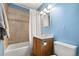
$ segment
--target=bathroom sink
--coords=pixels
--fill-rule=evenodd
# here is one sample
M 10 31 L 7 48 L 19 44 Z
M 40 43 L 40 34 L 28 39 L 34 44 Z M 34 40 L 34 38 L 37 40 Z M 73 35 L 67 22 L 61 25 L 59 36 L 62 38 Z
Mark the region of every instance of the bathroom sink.
M 47 35 L 43 35 L 33 36 L 41 39 L 53 38 L 55 36 L 51 34 L 45 34 Z

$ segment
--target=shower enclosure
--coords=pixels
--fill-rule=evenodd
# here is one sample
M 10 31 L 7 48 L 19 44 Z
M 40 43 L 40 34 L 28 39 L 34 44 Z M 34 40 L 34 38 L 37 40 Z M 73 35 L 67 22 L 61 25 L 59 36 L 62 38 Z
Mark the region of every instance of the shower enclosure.
M 29 38 L 29 9 L 23 7 L 19 4 L 7 3 L 8 4 L 4 5 L 4 7 L 6 14 L 9 28 L 9 31 L 10 37 L 6 39 L 4 39 L 5 43 L 3 44 L 7 47 L 4 49 L 4 55 L 6 56 L 10 56 L 8 55 L 12 56 L 16 56 L 14 55 L 19 56 L 26 56 L 31 54 L 31 49 L 30 51 L 31 47 L 30 49 Z

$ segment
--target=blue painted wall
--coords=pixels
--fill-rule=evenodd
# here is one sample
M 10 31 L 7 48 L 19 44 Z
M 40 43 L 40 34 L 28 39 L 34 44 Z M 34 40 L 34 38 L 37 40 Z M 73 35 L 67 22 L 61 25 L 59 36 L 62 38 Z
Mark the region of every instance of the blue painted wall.
M 51 20 L 52 18 L 51 22 L 52 20 L 51 29 L 51 34 L 52 32 L 55 36 L 55 39 L 59 41 L 60 41 L 71 44 L 79 46 L 79 4 L 57 4 L 54 9 L 52 14 L 51 15 Z M 77 55 L 79 55 L 79 50 L 78 53 Z
M 50 28 L 52 35 L 53 33 L 55 37 L 55 41 L 56 40 L 67 43 L 79 46 L 79 4 L 73 3 L 75 4 L 69 3 L 70 4 L 67 3 L 63 4 L 65 3 L 61 4 L 55 4 L 57 5 L 53 8 L 53 12 L 51 14 L 51 28 L 50 26 L 51 30 Z M 79 55 L 79 48 L 78 46 L 78 50 L 76 54 Z M 46 27 L 45 29 L 47 29 Z M 46 30 L 45 31 L 46 33 Z M 48 32 L 48 31 L 47 30 L 47 32 Z

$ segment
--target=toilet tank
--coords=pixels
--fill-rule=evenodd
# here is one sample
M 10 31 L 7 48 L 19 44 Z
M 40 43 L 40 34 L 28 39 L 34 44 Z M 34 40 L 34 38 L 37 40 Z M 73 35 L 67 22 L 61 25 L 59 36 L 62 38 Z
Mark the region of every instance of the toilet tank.
M 77 46 L 65 43 L 57 41 L 54 42 L 54 48 L 55 46 L 54 50 L 55 48 L 55 54 L 59 56 L 76 56 Z

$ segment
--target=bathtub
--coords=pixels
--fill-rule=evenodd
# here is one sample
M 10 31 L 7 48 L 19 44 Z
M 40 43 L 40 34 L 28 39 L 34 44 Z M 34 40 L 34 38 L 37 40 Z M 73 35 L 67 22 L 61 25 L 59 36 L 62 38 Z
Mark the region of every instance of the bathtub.
M 4 54 L 6 56 L 30 56 L 32 51 L 32 49 L 29 43 L 30 42 L 21 42 L 23 43 L 18 43 L 9 45 L 7 49 L 5 49 Z

